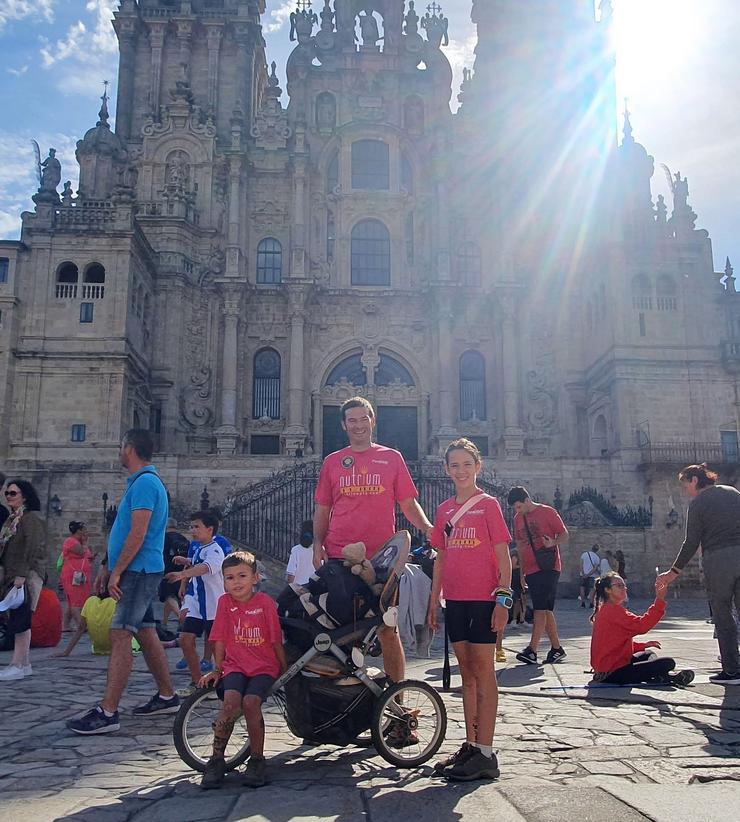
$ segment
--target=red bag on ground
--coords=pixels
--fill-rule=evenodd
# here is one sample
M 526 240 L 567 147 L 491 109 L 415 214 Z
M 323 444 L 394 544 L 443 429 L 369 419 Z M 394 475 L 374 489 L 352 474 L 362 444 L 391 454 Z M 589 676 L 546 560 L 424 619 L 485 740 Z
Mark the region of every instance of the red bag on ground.
M 60 643 L 62 632 L 62 610 L 60 602 L 55 592 L 48 588 L 42 588 L 36 609 L 32 615 L 31 638 L 31 647 L 55 647 Z

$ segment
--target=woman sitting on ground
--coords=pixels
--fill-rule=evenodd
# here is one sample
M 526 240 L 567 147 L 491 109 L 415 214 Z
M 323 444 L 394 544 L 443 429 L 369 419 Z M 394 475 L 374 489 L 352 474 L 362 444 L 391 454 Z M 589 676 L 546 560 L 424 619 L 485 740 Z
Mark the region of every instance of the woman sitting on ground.
M 633 614 L 623 607 L 627 599 L 627 587 L 623 579 L 613 570 L 598 578 L 595 585 L 594 611 L 592 616 L 593 630 L 591 645 L 591 662 L 594 672 L 592 683 L 605 683 L 620 685 L 652 682 L 686 686 L 694 679 L 694 671 L 684 669 L 672 675 L 676 662 L 671 658 L 659 657 L 649 648 L 661 648 L 658 641 L 635 642 L 633 638 L 646 633 L 660 621 L 666 610 L 666 586 L 656 581 L 656 597 L 652 606 L 642 615 Z

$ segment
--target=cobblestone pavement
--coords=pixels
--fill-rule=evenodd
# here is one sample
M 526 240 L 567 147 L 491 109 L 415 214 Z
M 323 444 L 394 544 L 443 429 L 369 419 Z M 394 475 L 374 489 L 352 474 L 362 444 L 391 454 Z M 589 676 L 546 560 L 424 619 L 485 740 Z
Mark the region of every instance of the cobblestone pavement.
M 664 652 L 698 673 L 694 686 L 687 689 L 621 689 L 590 692 L 565 688 L 587 682 L 589 632 L 586 612 L 571 601 L 559 602 L 558 613 L 567 659 L 556 665 L 538 667 L 517 665 L 512 655 L 526 644 L 527 632 L 511 629 L 504 640 L 511 662 L 499 666 L 501 705 L 495 743 L 503 775 L 496 783 L 448 784 L 431 777 L 431 764 L 412 771 L 397 770 L 370 750 L 305 747 L 285 730 L 267 739 L 270 784 L 257 791 L 241 787 L 237 774 L 229 776 L 223 790 L 202 793 L 196 776 L 179 760 L 171 742 L 172 717 L 134 718 L 129 710 L 152 694 L 152 682 L 140 657 L 124 700 L 121 732 L 101 737 L 72 737 L 63 722 L 93 704 L 104 688 L 106 658 L 92 657 L 84 640 L 69 659 L 52 659 L 46 650 L 33 651 L 34 676 L 20 682 L 0 683 L 0 819 L 16 822 L 56 820 L 87 822 L 132 822 L 140 820 L 265 820 L 271 822 L 320 819 L 345 822 L 381 822 L 406 818 L 430 820 L 560 820 L 575 816 L 582 822 L 593 820 L 724 820 L 740 814 L 740 687 L 711 686 L 706 677 L 718 668 L 711 626 L 705 623 L 706 605 L 700 601 L 670 601 L 668 616 L 652 635 L 662 640 Z M 444 696 L 450 718 L 442 754 L 456 749 L 465 735 L 458 679 L 453 665 L 453 690 Z M 441 686 L 441 644 L 437 639 L 431 659 L 409 659 L 409 675 Z M 168 651 L 173 668 L 179 652 Z M 0 654 L 0 665 L 8 662 L 9 654 Z M 176 681 L 184 685 L 185 675 L 176 674 Z

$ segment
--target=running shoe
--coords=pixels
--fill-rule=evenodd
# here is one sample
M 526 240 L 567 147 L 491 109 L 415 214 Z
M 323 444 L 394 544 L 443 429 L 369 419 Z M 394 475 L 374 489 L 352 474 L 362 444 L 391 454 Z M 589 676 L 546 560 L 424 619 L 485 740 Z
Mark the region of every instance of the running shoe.
M 476 748 L 466 741 L 462 745 L 459 750 L 450 755 L 445 759 L 434 764 L 433 769 L 434 775 L 443 776 L 443 771 L 456 765 L 475 753 Z
M 146 703 L 133 709 L 132 714 L 137 716 L 148 715 L 176 713 L 179 709 L 180 705 L 180 698 L 176 693 L 168 699 L 164 699 L 157 693 Z
M 503 649 L 501 650 L 496 650 L 495 658 L 496 662 L 502 663 L 507 661 L 507 657 L 506 653 Z
M 529 664 L 537 664 L 537 654 L 529 646 L 521 652 L 516 655 L 516 659 L 524 663 Z
M 730 674 L 723 671 L 723 672 L 709 676 L 709 680 L 711 683 L 725 685 L 740 685 L 740 673 L 734 674 Z
M 679 687 L 685 687 L 691 683 L 694 679 L 695 675 L 693 671 L 688 669 L 684 669 L 675 674 L 669 675 L 669 679 L 670 683 Z
M 472 754 L 452 767 L 444 771 L 443 775 L 448 779 L 454 781 L 469 781 L 497 779 L 500 775 L 497 759 L 494 753 L 490 759 L 475 747 Z
M 66 724 L 67 728 L 77 734 L 84 735 L 94 735 L 114 732 L 120 730 L 119 715 L 117 711 L 111 717 L 107 717 L 100 707 L 96 706 L 81 717 L 77 719 L 69 720 Z
M 563 648 L 559 647 L 560 648 L 551 648 L 547 655 L 545 660 L 546 664 L 551 664 L 559 661 L 566 657 L 567 655 Z

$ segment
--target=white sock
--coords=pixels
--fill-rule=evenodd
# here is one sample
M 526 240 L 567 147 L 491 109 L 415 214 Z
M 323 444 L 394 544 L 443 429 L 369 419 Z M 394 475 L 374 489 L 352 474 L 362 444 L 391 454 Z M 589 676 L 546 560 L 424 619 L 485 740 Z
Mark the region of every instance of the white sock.
M 115 715 L 115 712 L 112 713 L 107 711 L 100 706 L 99 707 L 105 717 L 110 719 L 111 718 Z
M 483 755 L 490 759 L 492 758 L 493 751 L 491 746 L 486 746 L 476 742 L 475 745 L 480 750 Z

